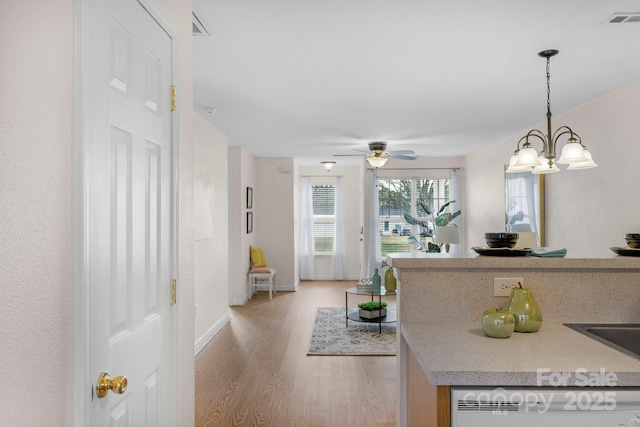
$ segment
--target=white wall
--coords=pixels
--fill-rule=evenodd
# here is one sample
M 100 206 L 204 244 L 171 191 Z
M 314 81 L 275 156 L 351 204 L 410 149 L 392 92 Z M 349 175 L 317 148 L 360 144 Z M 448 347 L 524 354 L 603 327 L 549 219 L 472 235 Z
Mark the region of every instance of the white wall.
M 73 323 L 73 251 L 72 243 L 73 137 L 73 0 L 48 1 L 28 0 L 19 2 L 3 2 L 0 21 L 4 36 L 0 38 L 0 77 L 3 84 L 3 99 L 0 103 L 0 237 L 0 323 L 3 333 L 0 348 L 0 373 L 4 386 L 0 388 L 0 412 L 3 425 L 70 425 L 72 411 L 71 398 Z
M 195 188 L 194 195 L 194 285 L 196 312 L 195 321 L 195 343 L 196 353 L 210 340 L 229 319 L 228 299 L 229 289 L 229 259 L 228 250 L 229 232 L 228 180 L 227 137 L 195 113 L 193 117 L 194 183 Z
M 74 15 L 80 2 L 73 0 L 25 0 L 17 2 L 3 2 L 0 22 L 4 35 L 0 40 L 0 76 L 3 82 L 3 101 L 0 106 L 0 198 L 2 205 L 0 212 L 0 280 L 2 284 L 0 319 L 3 331 L 3 341 L 0 347 L 0 372 L 4 385 L 0 390 L 0 411 L 3 425 L 36 426 L 72 426 L 78 406 L 74 401 L 74 376 L 78 370 L 73 351 L 75 345 L 81 348 L 82 342 L 74 344 L 75 310 L 80 301 L 75 301 L 74 267 L 74 166 Z M 178 108 L 179 171 L 180 175 L 178 289 L 179 343 L 175 353 L 181 358 L 177 373 L 179 380 L 177 425 L 185 426 L 194 425 L 193 300 L 193 242 L 191 218 L 192 201 L 191 152 L 192 71 L 191 1 L 151 0 L 173 23 L 178 32 L 175 49 L 180 65 L 173 82 L 179 87 Z
M 295 267 L 297 260 L 295 253 L 295 240 L 297 224 L 297 216 L 294 211 L 294 201 L 295 195 L 294 186 L 293 159 L 283 158 L 259 158 L 255 160 L 256 170 L 256 181 L 254 187 L 254 224 L 255 244 L 264 249 L 268 265 L 276 268 L 276 289 L 281 290 L 296 290 L 299 282 Z
M 360 267 L 361 255 L 360 232 L 362 213 L 362 191 L 363 179 L 361 166 L 342 166 L 338 164 L 331 171 L 327 171 L 320 164 L 316 166 L 300 165 L 295 176 L 298 182 L 301 176 L 313 176 L 316 180 L 338 176 L 342 176 L 344 226 L 345 232 L 346 274 L 345 279 L 356 280 L 360 278 Z M 315 257 L 314 280 L 331 280 L 335 278 L 334 272 L 334 255 L 319 255 Z M 295 210 L 295 216 L 299 217 L 299 210 Z M 332 179 L 331 183 L 336 182 Z M 300 195 L 295 193 L 298 198 Z
M 255 210 L 255 199 L 253 209 L 246 209 L 246 187 L 256 188 L 256 161 L 251 154 L 239 147 L 228 147 L 230 190 L 229 198 L 230 208 L 230 231 L 229 235 L 230 243 L 230 275 L 232 294 L 230 304 L 235 305 L 243 305 L 248 299 L 248 273 L 250 266 L 249 245 L 257 246 L 255 224 L 253 233 L 247 233 L 246 212 Z
M 567 171 L 565 166 L 560 165 L 561 172 L 546 176 L 546 207 L 547 247 L 566 247 L 570 254 L 610 254 L 609 246 L 625 246 L 624 233 L 640 233 L 640 224 L 637 213 L 640 209 L 640 186 L 636 177 L 637 163 L 640 153 L 638 138 L 640 132 L 640 80 L 594 100 L 571 111 L 553 118 L 554 129 L 562 125 L 569 126 L 580 135 L 599 167 L 580 171 Z M 479 152 L 467 156 L 465 162 L 466 171 L 467 205 L 471 214 L 467 221 L 468 246 L 484 245 L 484 232 L 504 230 L 504 183 L 503 168 L 512 154 L 518 140 L 528 129 L 524 129 L 517 134 L 496 143 Z M 545 123 L 541 122 L 535 128 L 544 129 Z
M 278 290 L 296 290 L 298 285 L 296 250 L 296 220 L 294 216 L 296 187 L 294 178 L 296 166 L 290 158 L 255 158 L 241 147 L 229 147 L 228 151 L 231 194 L 229 198 L 230 207 L 230 275 L 233 291 L 231 305 L 243 305 L 249 298 L 248 278 L 247 274 L 250 268 L 249 245 L 263 247 L 269 266 L 276 267 L 276 286 Z M 254 214 L 253 233 L 246 233 L 246 214 L 249 210 Z M 246 209 L 246 187 L 253 187 L 253 208 Z

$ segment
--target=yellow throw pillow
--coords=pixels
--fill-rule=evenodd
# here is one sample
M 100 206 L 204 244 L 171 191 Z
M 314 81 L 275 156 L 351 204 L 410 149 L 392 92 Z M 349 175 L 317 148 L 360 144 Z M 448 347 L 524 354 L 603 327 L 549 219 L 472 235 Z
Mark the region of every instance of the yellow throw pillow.
M 267 266 L 267 262 L 266 257 L 263 250 L 264 249 L 258 248 L 258 250 L 260 254 L 261 261 L 261 265 L 257 266 L 258 267 L 265 267 Z
M 252 246 L 250 246 L 250 253 L 251 263 L 253 268 L 266 267 L 266 259 L 265 259 L 263 250 L 259 248 Z

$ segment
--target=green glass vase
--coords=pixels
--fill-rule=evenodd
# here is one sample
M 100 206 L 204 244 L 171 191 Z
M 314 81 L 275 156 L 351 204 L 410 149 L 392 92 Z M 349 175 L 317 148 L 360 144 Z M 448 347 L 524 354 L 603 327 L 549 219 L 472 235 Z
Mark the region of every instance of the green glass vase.
M 376 269 L 375 267 L 374 274 L 372 277 L 372 281 L 371 290 L 374 293 L 379 293 L 381 289 L 381 277 L 378 272 L 378 271 L 377 267 Z
M 515 319 L 515 332 L 536 332 L 540 329 L 542 322 L 542 315 L 539 307 L 533 296 L 531 290 L 527 288 L 513 288 L 510 297 L 503 310 L 507 311 L 513 315 Z
M 394 273 L 392 267 L 390 267 L 386 270 L 385 275 L 385 286 L 386 292 L 395 292 L 397 288 L 396 277 L 395 279 Z

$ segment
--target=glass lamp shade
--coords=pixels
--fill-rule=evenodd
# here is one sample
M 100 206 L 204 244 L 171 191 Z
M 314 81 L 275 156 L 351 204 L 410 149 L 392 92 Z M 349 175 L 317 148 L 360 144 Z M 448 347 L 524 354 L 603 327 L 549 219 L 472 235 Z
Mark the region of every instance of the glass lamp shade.
M 561 156 L 556 163 L 561 164 L 570 164 L 589 161 L 584 153 L 586 151 L 580 143 L 576 142 L 567 142 L 563 148 Z
M 587 159 L 587 161 L 573 163 L 568 166 L 567 170 L 576 170 L 594 168 L 598 166 L 593 160 L 591 154 L 588 150 L 584 149 L 584 154 Z
M 544 156 L 540 156 L 538 159 L 539 164 L 532 170 L 532 173 L 537 174 L 547 174 L 559 172 L 561 170 L 557 166 L 554 159 L 551 160 L 551 166 L 549 166 L 549 159 L 545 158 Z
M 388 159 L 385 157 L 377 157 L 373 156 L 371 157 L 367 157 L 367 160 L 371 166 L 377 168 L 381 167 L 386 163 Z
M 514 154 L 510 159 L 509 163 L 509 167 L 507 168 L 506 173 L 514 173 L 527 172 L 531 171 L 531 167 L 529 166 L 518 166 L 516 165 L 518 157 L 518 154 Z
M 335 161 L 322 161 L 321 164 L 325 170 L 329 171 L 332 170 L 336 163 Z
M 520 150 L 516 161 L 514 167 L 526 166 L 529 167 L 534 167 L 538 165 L 538 153 L 534 148 L 528 147 Z

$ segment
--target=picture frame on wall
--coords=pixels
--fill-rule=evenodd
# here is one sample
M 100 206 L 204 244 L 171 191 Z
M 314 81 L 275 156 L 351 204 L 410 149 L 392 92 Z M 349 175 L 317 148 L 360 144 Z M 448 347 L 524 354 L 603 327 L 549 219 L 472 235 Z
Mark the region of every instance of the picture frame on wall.
M 253 212 L 247 212 L 247 234 L 248 234 L 252 233 L 253 229 Z
M 247 187 L 246 200 L 246 208 L 248 209 L 252 209 L 253 207 L 253 188 L 251 187 Z

